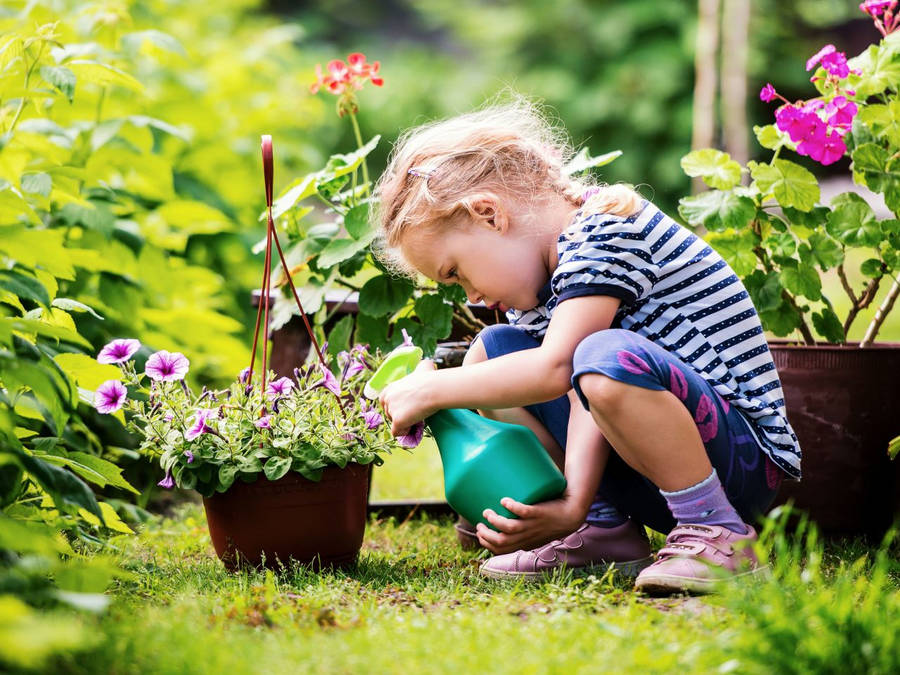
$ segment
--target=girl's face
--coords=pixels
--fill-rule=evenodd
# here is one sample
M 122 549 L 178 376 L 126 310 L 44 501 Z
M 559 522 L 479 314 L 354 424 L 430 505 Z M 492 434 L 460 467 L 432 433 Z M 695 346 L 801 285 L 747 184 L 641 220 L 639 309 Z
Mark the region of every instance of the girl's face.
M 483 302 L 489 307 L 505 311 L 511 308 L 527 311 L 538 304 L 537 294 L 549 279 L 557 261 L 556 246 L 557 233 L 549 232 L 541 234 L 526 227 L 511 228 L 509 214 L 492 203 L 488 205 L 476 203 L 474 209 L 481 212 L 471 217 L 463 216 L 465 222 L 457 222 L 442 228 L 427 228 L 423 231 L 409 230 L 401 243 L 402 253 L 417 270 L 439 283 L 462 285 L 471 303 Z

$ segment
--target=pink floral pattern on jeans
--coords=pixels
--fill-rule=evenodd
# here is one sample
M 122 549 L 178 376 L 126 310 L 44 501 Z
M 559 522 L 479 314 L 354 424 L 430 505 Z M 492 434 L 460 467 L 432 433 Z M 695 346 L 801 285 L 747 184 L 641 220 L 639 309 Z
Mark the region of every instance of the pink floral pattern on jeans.
M 718 419 L 716 407 L 712 400 L 706 394 L 702 394 L 699 401 L 697 409 L 695 413 L 695 422 L 700 433 L 701 440 L 705 443 L 714 438 L 718 432 Z
M 670 366 L 670 391 L 677 396 L 680 400 L 685 401 L 688 396 L 688 387 L 685 376 L 681 370 L 671 365 Z
M 626 350 L 622 350 L 617 353 L 617 359 L 620 365 L 628 372 L 637 375 L 651 373 L 650 366 L 642 358 L 631 352 Z

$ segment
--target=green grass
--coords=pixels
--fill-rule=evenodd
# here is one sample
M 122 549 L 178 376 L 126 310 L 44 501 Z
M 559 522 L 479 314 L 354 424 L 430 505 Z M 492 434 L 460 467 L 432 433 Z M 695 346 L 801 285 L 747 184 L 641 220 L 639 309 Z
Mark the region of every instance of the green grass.
M 655 599 L 633 593 L 630 582 L 611 574 L 578 578 L 567 572 L 537 585 L 483 580 L 476 569 L 483 554 L 460 551 L 449 520 L 370 520 L 358 567 L 348 572 L 317 574 L 296 566 L 281 572 L 226 573 L 211 548 L 201 506 L 186 503 L 171 518 L 150 523 L 137 535 L 116 538 L 120 564 L 134 575 L 109 589 L 114 598 L 107 613 L 91 618 L 98 642 L 88 650 L 69 654 L 48 665 L 48 672 L 68 673 L 433 672 L 785 672 L 847 671 L 896 672 L 900 665 L 896 634 L 900 636 L 900 595 L 896 552 L 875 562 L 870 554 L 850 569 L 842 564 L 867 553 L 867 545 L 857 541 L 825 549 L 803 537 L 769 536 L 779 553 L 773 580 L 735 589 L 719 597 Z M 775 659 L 771 650 L 787 650 Z

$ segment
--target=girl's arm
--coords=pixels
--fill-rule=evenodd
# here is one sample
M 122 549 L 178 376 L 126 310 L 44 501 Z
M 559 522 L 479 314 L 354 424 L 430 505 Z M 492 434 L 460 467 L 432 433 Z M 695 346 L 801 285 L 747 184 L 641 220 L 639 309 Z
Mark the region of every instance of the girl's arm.
M 452 408 L 512 408 L 551 400 L 567 393 L 571 386 L 573 355 L 579 343 L 590 334 L 610 327 L 621 300 L 610 296 L 590 295 L 567 299 L 556 306 L 542 345 L 537 348 L 510 353 L 462 368 L 454 368 L 437 371 L 420 370 L 386 387 L 380 397 L 385 411 L 391 419 L 393 436 L 402 435 L 414 424 L 441 409 Z
M 480 542 L 495 554 L 540 546 L 556 538 L 564 537 L 574 531 L 584 522 L 599 485 L 609 454 L 609 446 L 589 412 L 584 409 L 574 390 L 569 390 L 570 408 L 565 459 L 565 472 L 567 487 L 561 498 L 533 505 L 527 505 L 506 497 L 500 501 L 503 506 L 520 518 L 514 519 L 504 517 L 489 509 L 485 510 L 484 517 L 499 532 L 480 524 L 476 527 Z

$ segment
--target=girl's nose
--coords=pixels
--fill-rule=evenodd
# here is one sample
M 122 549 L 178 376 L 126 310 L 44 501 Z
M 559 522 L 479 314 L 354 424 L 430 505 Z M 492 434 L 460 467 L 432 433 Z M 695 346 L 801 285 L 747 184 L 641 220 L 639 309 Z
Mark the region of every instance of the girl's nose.
M 482 300 L 482 296 L 473 291 L 466 290 L 467 300 L 471 303 L 476 304 Z

